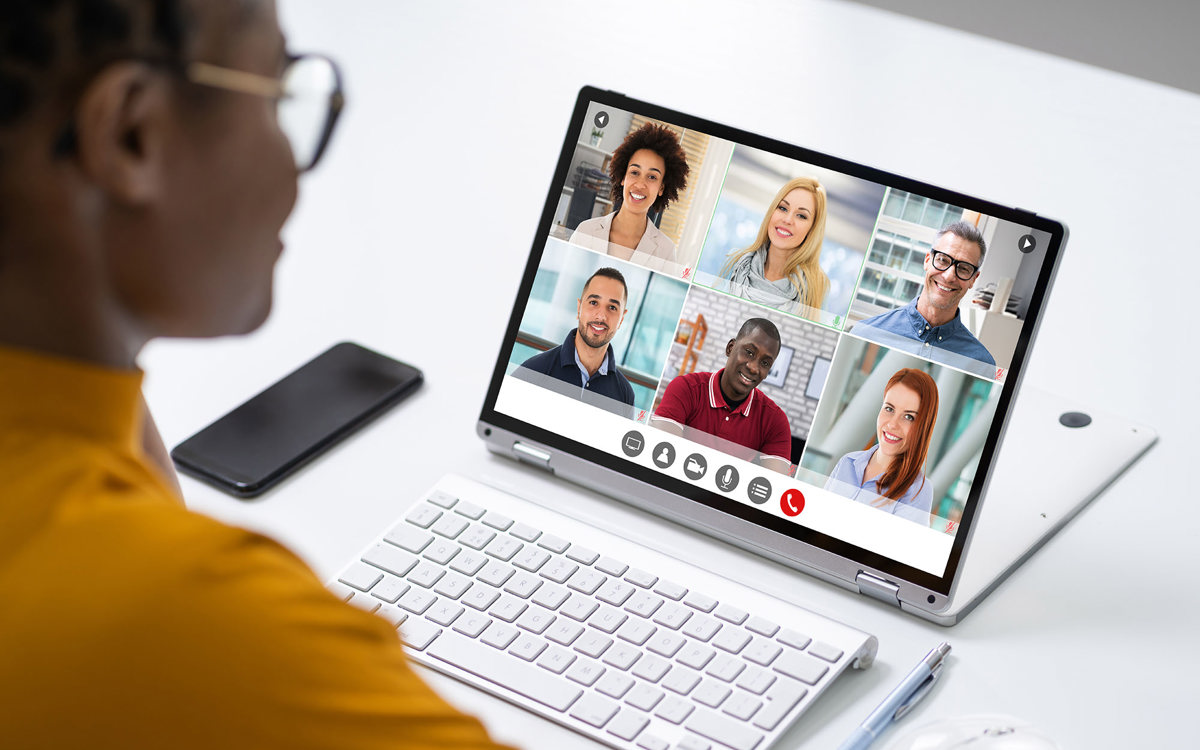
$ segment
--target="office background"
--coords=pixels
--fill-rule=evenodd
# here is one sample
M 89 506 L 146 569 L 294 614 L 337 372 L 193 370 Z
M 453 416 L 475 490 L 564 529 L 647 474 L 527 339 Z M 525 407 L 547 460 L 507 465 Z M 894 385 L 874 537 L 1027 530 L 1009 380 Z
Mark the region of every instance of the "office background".
M 953 630 L 944 629 L 705 539 L 683 547 L 679 532 L 657 530 L 655 546 L 709 568 L 716 567 L 880 636 L 879 663 L 838 683 L 785 739 L 785 748 L 835 748 L 932 645 L 945 638 L 955 645 L 944 680 L 904 723 L 907 730 L 936 719 L 975 713 L 1004 713 L 1032 721 L 1070 748 L 1187 747 L 1199 660 L 1200 598 L 1185 581 L 1195 564 L 1200 518 L 1185 476 L 1193 446 L 1197 355 L 1181 332 L 1194 315 L 1189 295 L 1173 292 L 1171 268 L 1186 267 L 1198 248 L 1183 224 L 1195 209 L 1200 95 L 841 0 L 666 0 L 656 3 L 506 3 L 279 0 L 292 49 L 330 52 L 345 67 L 349 104 L 324 163 L 304 180 L 278 274 L 273 318 L 254 335 L 211 342 L 159 341 L 145 351 L 146 395 L 168 444 L 175 444 L 338 339 L 352 338 L 422 367 L 428 379 L 422 392 L 258 501 L 246 504 L 186 479 L 189 504 L 204 512 L 273 534 L 328 577 L 399 514 L 416 493 L 449 471 L 462 471 L 528 494 L 561 490 L 534 470 L 488 454 L 472 433 L 547 194 L 578 87 L 592 83 L 760 133 L 1065 220 L 1072 233 L 1024 384 L 1091 411 L 1124 415 L 1157 428 L 1161 442 Z M 449 699 L 482 716 L 498 738 L 537 747 L 587 748 L 577 737 L 449 679 L 430 678 Z M 629 509 L 611 509 L 586 493 L 576 499 L 579 513 L 603 527 L 625 521 L 634 539 L 647 524 Z M 1141 3 L 1146 25 L 1125 24 L 1123 42 L 1152 44 L 1152 35 L 1128 31 L 1179 22 Z

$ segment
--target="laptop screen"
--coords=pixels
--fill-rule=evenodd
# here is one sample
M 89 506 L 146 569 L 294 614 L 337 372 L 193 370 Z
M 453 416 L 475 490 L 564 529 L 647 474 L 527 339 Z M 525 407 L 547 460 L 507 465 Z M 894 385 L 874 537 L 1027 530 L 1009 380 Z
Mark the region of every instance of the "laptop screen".
M 1051 220 L 597 90 L 585 88 L 580 94 L 481 419 L 678 496 L 938 592 L 949 590 L 1066 232 Z

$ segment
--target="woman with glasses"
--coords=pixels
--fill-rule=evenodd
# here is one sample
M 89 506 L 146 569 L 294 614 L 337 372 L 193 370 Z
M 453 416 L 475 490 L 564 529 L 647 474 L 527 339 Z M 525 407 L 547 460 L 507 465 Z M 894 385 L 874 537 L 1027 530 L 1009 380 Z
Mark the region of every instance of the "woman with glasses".
M 921 370 L 905 368 L 894 373 L 885 387 L 874 436 L 864 450 L 847 454 L 838 461 L 825 484 L 825 489 L 926 526 L 929 522 L 934 489 L 923 472 L 938 411 L 938 390 L 933 378 Z
M 721 272 L 721 277 L 728 280 L 731 291 L 749 300 L 815 318 L 824 301 L 830 285 L 828 277 L 818 264 L 825 231 L 827 198 L 824 188 L 814 177 L 798 177 L 784 184 L 776 194 L 763 219 L 754 243 L 730 254 Z
M 581 222 L 572 234 L 570 242 L 653 269 L 675 273 L 676 245 L 650 220 L 652 214 L 661 214 L 686 186 L 689 167 L 686 155 L 676 134 L 665 126 L 649 123 L 629 133 L 610 159 L 611 196 L 617 211 Z
M 408 666 L 395 627 L 332 596 L 301 560 L 276 542 L 186 510 L 170 461 L 143 399 L 139 353 L 155 337 L 216 337 L 256 329 L 270 310 L 274 267 L 283 249 L 280 232 L 297 196 L 297 175 L 318 163 L 342 101 L 338 69 L 324 57 L 287 55 L 272 0 L 5 0 L 0 12 L 0 186 L 0 640 L 0 745 L 7 748 L 342 749 L 495 747 L 479 723 L 445 704 Z

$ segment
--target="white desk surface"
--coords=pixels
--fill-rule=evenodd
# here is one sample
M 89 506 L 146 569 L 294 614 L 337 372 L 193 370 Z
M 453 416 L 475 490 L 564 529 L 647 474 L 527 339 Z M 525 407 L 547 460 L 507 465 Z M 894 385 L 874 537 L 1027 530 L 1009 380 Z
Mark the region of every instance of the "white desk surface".
M 1189 295 L 1200 242 L 1192 225 L 1200 198 L 1200 96 L 848 3 L 829 0 L 503 3 L 281 0 L 280 12 L 294 49 L 327 51 L 345 66 L 349 104 L 326 160 L 304 183 L 278 274 L 275 312 L 265 328 L 243 339 L 153 343 L 144 354 L 147 397 L 171 446 L 336 340 L 354 339 L 424 368 L 428 383 L 421 393 L 257 502 L 240 502 L 184 478 L 190 505 L 219 517 L 268 531 L 292 546 L 327 578 L 439 476 L 456 469 L 510 483 L 535 476 L 515 463 L 491 457 L 473 430 L 578 87 L 591 84 L 1063 219 L 1072 233 L 1026 382 L 1156 427 L 1162 440 L 1150 453 L 956 628 L 940 628 L 710 542 L 697 549 L 744 579 L 759 580 L 880 637 L 879 663 L 836 684 L 781 746 L 834 748 L 933 644 L 948 638 L 955 648 L 943 682 L 889 738 L 935 719 L 973 713 L 1008 713 L 1041 726 L 1067 748 L 1188 747 L 1200 662 L 1200 596 L 1189 574 L 1200 560 L 1194 470 L 1197 344 Z M 446 678 L 430 677 L 452 701 L 482 716 L 496 737 L 526 747 L 591 747 L 590 742 Z

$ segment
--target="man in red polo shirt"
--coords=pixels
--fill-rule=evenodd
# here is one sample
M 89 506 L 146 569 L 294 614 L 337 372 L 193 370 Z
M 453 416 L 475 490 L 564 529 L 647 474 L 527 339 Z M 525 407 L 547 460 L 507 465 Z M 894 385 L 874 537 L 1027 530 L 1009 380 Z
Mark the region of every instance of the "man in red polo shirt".
M 678 376 L 668 384 L 660 404 L 651 420 L 651 425 L 695 441 L 699 436 L 690 433 L 695 430 L 750 449 L 763 466 L 787 474 L 791 465 L 791 431 L 785 412 L 763 393 L 757 391 L 757 386 L 770 372 L 781 346 L 780 333 L 772 322 L 763 318 L 751 318 L 744 323 L 735 338 L 726 345 L 727 362 L 724 368 L 714 373 L 694 373 Z

